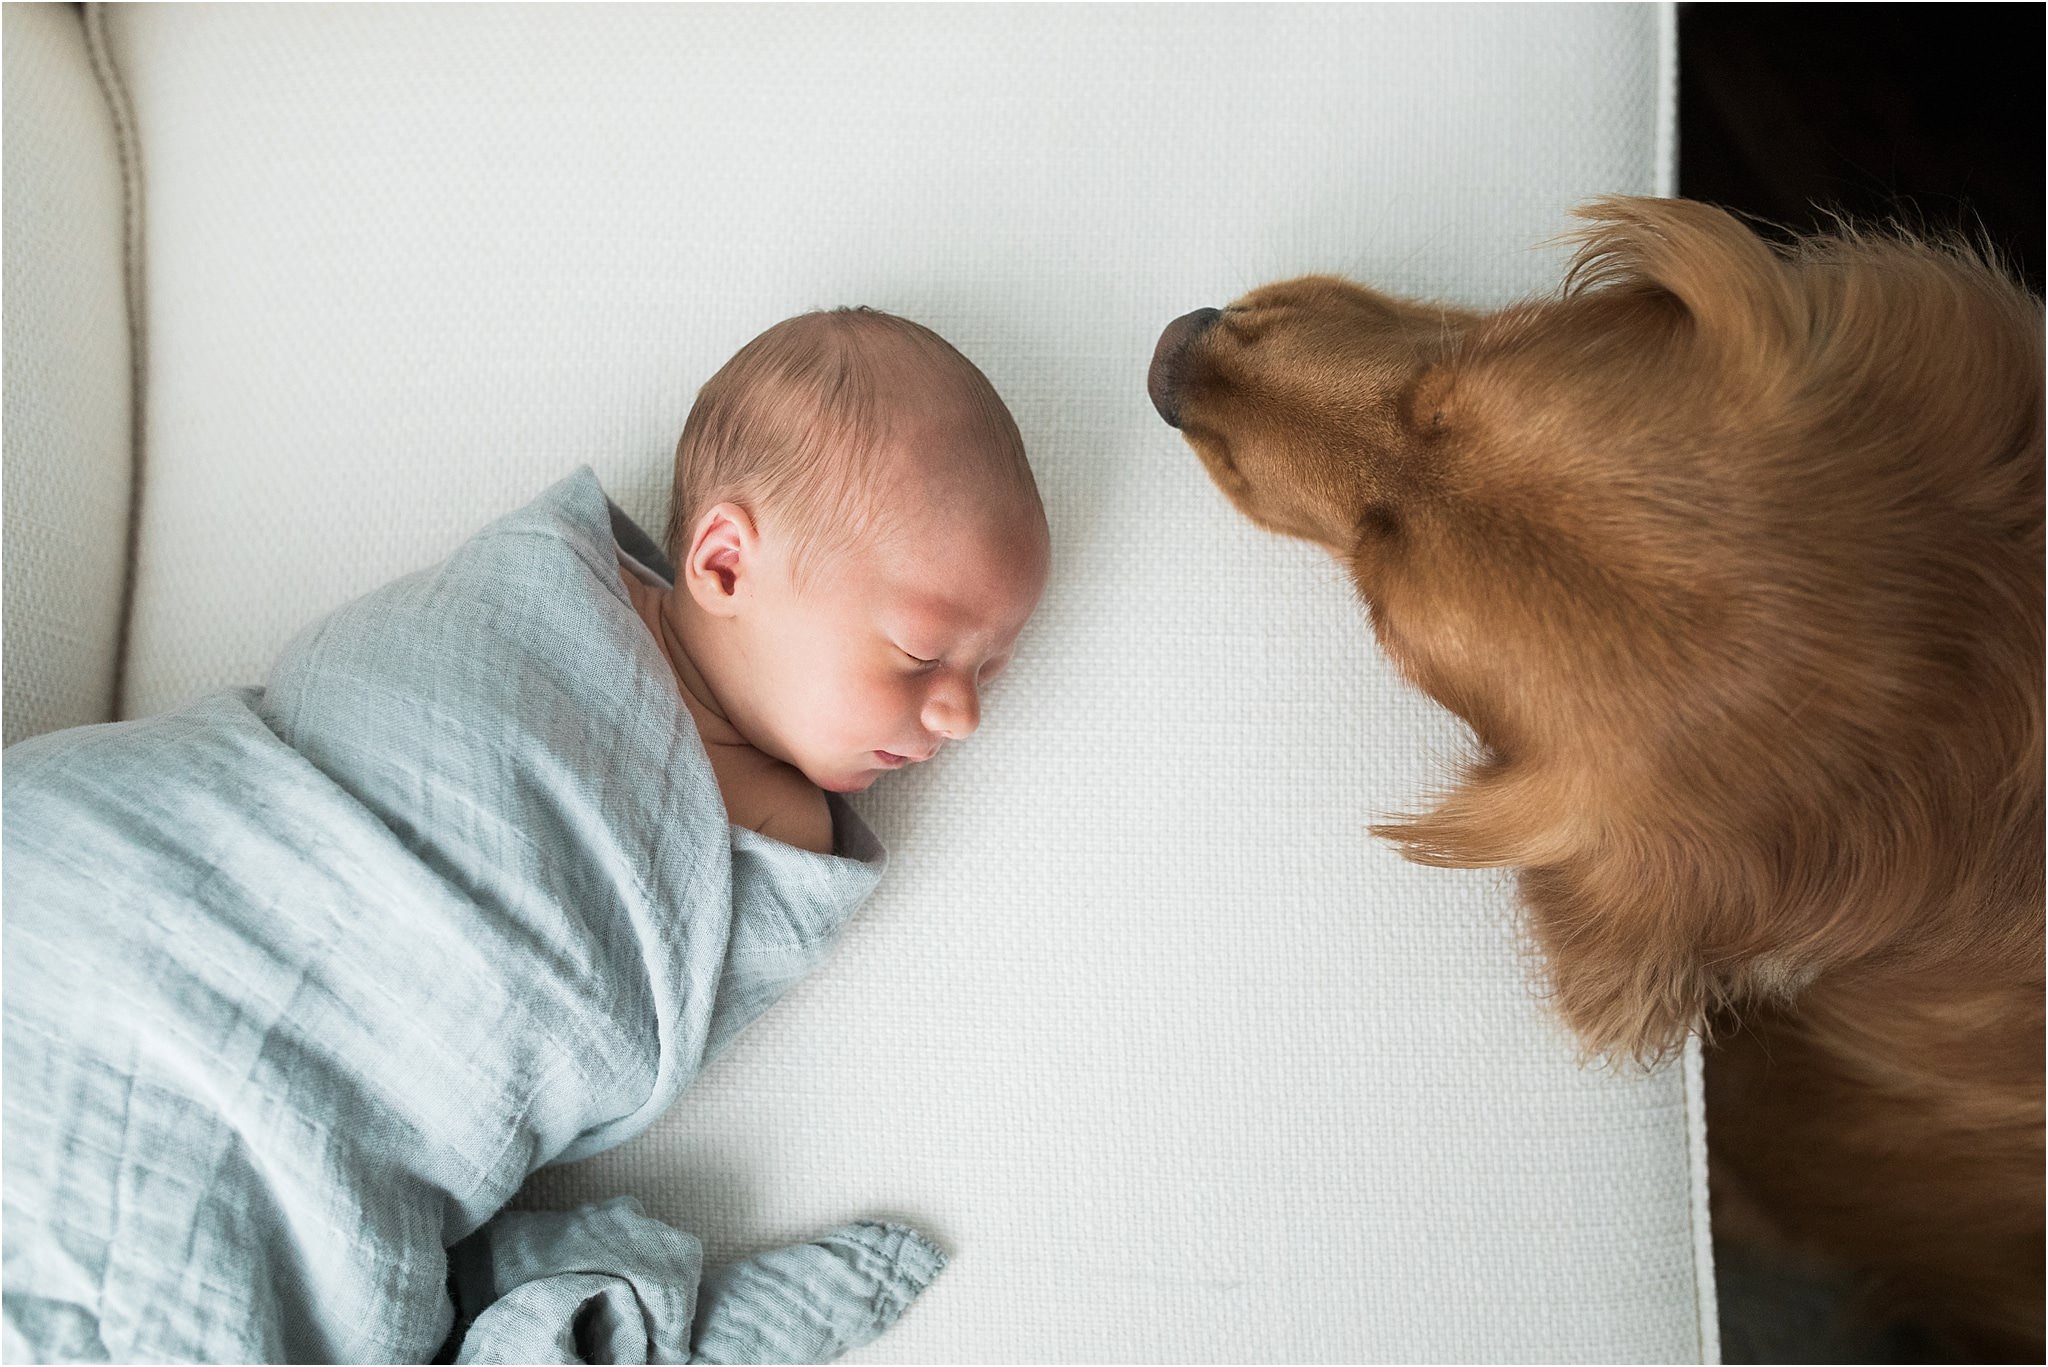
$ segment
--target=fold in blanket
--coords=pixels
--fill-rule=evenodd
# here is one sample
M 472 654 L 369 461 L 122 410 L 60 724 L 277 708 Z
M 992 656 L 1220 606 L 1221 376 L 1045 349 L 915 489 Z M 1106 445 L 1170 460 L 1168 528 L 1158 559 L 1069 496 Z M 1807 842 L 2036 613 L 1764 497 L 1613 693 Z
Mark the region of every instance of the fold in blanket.
M 705 1279 L 697 1243 L 622 1201 L 566 1215 L 496 1214 L 534 1168 L 616 1145 L 659 1116 L 714 1052 L 820 959 L 882 872 L 884 851 L 842 800 L 831 798 L 838 854 L 818 856 L 732 826 L 671 674 L 620 584 L 613 519 L 647 551 L 586 469 L 479 534 L 445 563 L 361 598 L 299 636 L 260 689 L 227 689 L 160 717 L 39 736 L 4 754 L 4 1282 L 8 1356 L 43 1358 L 422 1361 L 442 1350 L 457 1322 L 447 1247 L 454 1243 L 465 1360 L 796 1360 L 834 1354 L 880 1333 L 941 1267 L 938 1251 L 906 1230 L 861 1224 Z

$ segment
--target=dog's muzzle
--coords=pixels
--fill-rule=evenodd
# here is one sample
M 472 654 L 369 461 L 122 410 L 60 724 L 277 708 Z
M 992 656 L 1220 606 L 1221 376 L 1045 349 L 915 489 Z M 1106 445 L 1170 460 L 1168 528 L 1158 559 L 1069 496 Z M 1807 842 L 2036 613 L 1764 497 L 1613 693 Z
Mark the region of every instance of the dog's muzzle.
M 1179 429 L 1179 398 L 1184 376 L 1185 358 L 1189 348 L 1221 315 L 1220 309 L 1202 308 L 1185 314 L 1168 324 L 1161 334 L 1149 369 L 1147 386 L 1150 399 L 1164 421 L 1170 426 Z

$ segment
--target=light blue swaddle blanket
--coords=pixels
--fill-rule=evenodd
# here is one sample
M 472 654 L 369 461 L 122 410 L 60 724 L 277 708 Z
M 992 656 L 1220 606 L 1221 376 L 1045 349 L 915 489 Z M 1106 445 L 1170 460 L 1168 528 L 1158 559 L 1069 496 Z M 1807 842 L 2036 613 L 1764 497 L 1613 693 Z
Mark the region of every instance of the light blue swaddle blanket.
M 657 1117 L 717 1050 L 814 965 L 882 873 L 883 849 L 841 799 L 831 798 L 838 856 L 815 855 L 732 826 L 666 660 L 632 609 L 617 569 L 619 543 L 646 559 L 651 547 L 583 469 L 464 545 L 451 559 L 346 606 L 293 641 L 263 687 L 226 690 L 154 719 L 61 731 L 4 753 L 4 1311 L 10 1359 L 419 1361 L 458 1348 L 463 1361 L 753 1361 L 825 1359 L 880 1334 L 944 1264 L 938 1250 L 906 1228 L 866 1222 L 729 1268 L 704 1269 L 698 1241 L 646 1216 L 630 1198 L 568 1214 L 499 1211 L 533 1169 L 619 1144 Z

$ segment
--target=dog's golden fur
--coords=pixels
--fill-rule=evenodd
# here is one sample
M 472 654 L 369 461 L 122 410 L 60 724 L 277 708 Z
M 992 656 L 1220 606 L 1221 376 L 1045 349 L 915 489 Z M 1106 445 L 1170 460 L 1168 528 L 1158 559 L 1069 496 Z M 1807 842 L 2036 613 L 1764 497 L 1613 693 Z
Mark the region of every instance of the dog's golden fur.
M 1154 392 L 1224 492 L 1256 523 L 1323 544 L 1350 569 L 1382 645 L 1410 679 L 1469 723 L 1478 752 L 1432 809 L 1377 828 L 1424 863 L 1517 867 L 1525 915 L 1559 1011 L 1591 1051 L 1657 1058 L 1701 1025 L 1710 1033 L 1710 1140 L 1722 1187 L 1740 1189 L 1790 1243 L 1828 1251 L 1965 1351 L 2041 1357 L 2043 1254 L 2043 336 L 2040 306 L 1970 250 L 1849 231 L 1778 251 L 1718 209 L 1677 200 L 1607 199 L 1586 207 L 1576 260 L 1559 296 L 1488 314 L 1402 302 L 1327 276 L 1258 288 L 1154 362 Z

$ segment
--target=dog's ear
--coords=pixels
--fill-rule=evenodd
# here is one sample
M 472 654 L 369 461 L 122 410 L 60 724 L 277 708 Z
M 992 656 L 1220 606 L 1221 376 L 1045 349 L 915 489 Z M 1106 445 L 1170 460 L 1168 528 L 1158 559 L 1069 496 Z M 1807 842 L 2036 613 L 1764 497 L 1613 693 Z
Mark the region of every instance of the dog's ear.
M 1727 373 L 1769 376 L 1807 345 L 1808 313 L 1791 270 L 1778 253 L 1724 210 L 1695 201 L 1615 196 L 1596 199 L 1573 211 L 1590 225 L 1564 237 L 1578 247 L 1564 284 L 1567 298 L 1598 290 L 1660 297 L 1673 303 L 1691 323 L 1698 339 Z

